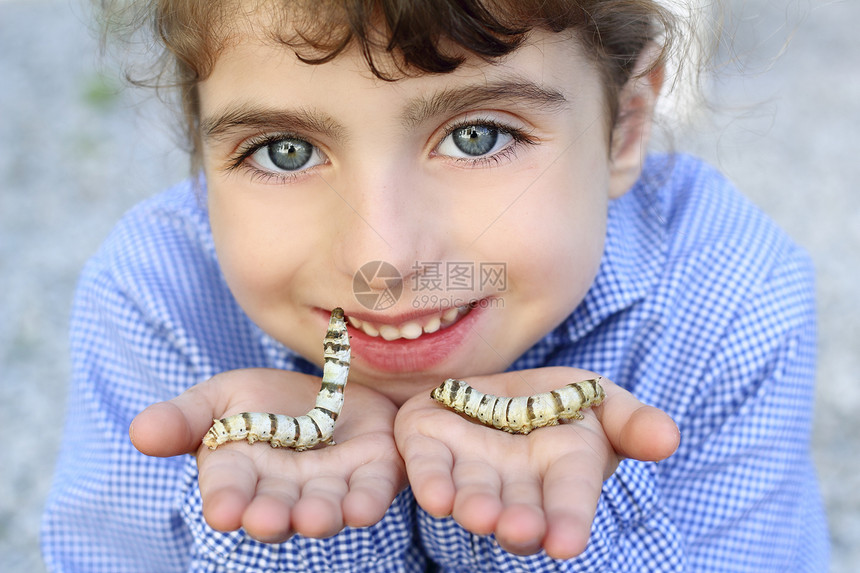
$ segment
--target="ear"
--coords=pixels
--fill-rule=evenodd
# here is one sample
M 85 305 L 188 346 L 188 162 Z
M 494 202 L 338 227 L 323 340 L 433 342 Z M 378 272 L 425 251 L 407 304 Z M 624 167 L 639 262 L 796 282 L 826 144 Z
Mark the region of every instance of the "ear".
M 618 117 L 612 133 L 612 142 L 610 152 L 610 181 L 609 190 L 611 199 L 620 197 L 630 189 L 640 176 L 649 141 L 655 107 L 664 81 L 664 69 L 662 65 L 654 65 L 660 51 L 656 45 L 642 50 L 630 79 L 620 92 Z

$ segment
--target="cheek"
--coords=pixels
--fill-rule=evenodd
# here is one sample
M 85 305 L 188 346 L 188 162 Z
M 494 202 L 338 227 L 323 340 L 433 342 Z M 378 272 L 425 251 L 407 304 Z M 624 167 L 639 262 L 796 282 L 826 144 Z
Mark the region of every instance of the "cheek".
M 565 313 L 570 311 L 581 301 L 591 284 L 601 261 L 605 239 L 608 195 L 605 172 L 599 168 L 576 177 L 565 171 L 547 172 L 540 185 L 522 197 L 517 224 L 498 234 L 498 240 L 505 241 L 509 249 L 513 288 L 518 290 L 529 289 L 528 293 L 518 293 L 533 299 L 535 304 L 541 304 L 541 299 L 556 312 Z
M 209 210 L 214 243 L 222 271 L 233 294 L 245 311 L 256 321 L 263 310 L 278 304 L 296 281 L 292 280 L 303 264 L 302 254 L 314 251 L 306 242 L 311 240 L 309 230 L 299 225 L 299 221 L 287 220 L 280 214 L 291 212 L 269 202 L 255 201 L 252 196 L 236 200 L 234 189 L 227 193 L 217 189 L 210 189 Z
M 518 252 L 519 282 L 513 287 L 529 291 L 519 294 L 535 300 L 534 305 L 541 308 L 541 314 L 554 317 L 559 322 L 579 304 L 591 286 L 601 260 L 605 230 L 605 219 L 597 214 L 593 216 L 576 212 L 568 213 L 568 217 L 561 216 L 566 212 L 559 209 L 549 216 L 555 217 L 554 223 L 534 229 L 535 236 L 530 249 Z
M 599 267 L 603 252 L 608 202 L 607 170 L 599 164 L 592 170 L 562 169 L 550 170 L 521 197 L 481 240 L 484 259 L 506 263 L 507 291 L 503 296 L 505 309 L 493 314 L 492 323 L 482 331 L 482 338 L 495 349 L 495 356 L 504 356 L 512 361 L 562 322 L 581 302 L 590 288 Z

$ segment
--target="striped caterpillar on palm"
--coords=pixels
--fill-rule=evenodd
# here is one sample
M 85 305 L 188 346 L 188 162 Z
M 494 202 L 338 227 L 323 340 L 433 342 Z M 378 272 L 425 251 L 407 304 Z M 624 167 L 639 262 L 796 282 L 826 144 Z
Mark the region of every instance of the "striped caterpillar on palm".
M 448 379 L 431 392 L 431 397 L 453 410 L 494 428 L 511 433 L 527 434 L 537 428 L 556 425 L 562 420 L 583 418 L 580 410 L 598 405 L 603 401 L 605 394 L 598 378 L 575 382 L 555 390 L 530 396 L 514 397 L 502 397 L 483 393 L 474 389 L 466 382 L 455 379 Z
M 275 414 L 246 412 L 215 420 L 203 439 L 203 444 L 212 450 L 229 441 L 247 440 L 251 444 L 257 441 L 269 442 L 272 447 L 284 447 L 302 451 L 320 444 L 333 444 L 333 430 L 344 403 L 344 388 L 347 382 L 350 363 L 350 346 L 343 309 L 335 308 L 332 312 L 324 343 L 324 364 L 321 388 L 316 398 L 315 405 L 307 414 L 297 417 Z

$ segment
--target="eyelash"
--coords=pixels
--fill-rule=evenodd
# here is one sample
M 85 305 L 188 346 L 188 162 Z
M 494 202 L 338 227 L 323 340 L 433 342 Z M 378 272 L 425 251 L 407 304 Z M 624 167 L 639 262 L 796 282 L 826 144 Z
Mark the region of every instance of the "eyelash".
M 241 170 L 248 172 L 254 180 L 266 183 L 272 181 L 279 183 L 288 183 L 303 175 L 312 168 L 291 172 L 273 172 L 256 167 L 249 163 L 249 159 L 258 151 L 270 145 L 286 139 L 306 139 L 292 133 L 275 133 L 263 135 L 257 135 L 243 142 L 237 149 L 229 160 L 225 171 L 230 172 Z
M 448 124 L 443 128 L 444 134 L 434 148 L 434 153 L 445 139 L 452 135 L 456 130 L 472 126 L 490 127 L 511 137 L 512 141 L 502 149 L 492 154 L 470 158 L 462 157 L 446 157 L 447 160 L 466 168 L 481 168 L 499 164 L 503 161 L 513 158 L 523 145 L 534 145 L 538 143 L 526 130 L 515 128 L 491 119 L 473 119 L 459 121 Z M 292 138 L 306 140 L 302 137 L 292 133 L 276 133 L 255 136 L 247 140 L 240 145 L 229 160 L 224 171 L 246 170 L 253 179 L 262 182 L 288 183 L 295 180 L 314 168 L 313 167 L 291 173 L 287 172 L 273 172 L 256 167 L 249 163 L 249 159 L 259 150 L 283 140 Z
M 499 164 L 503 161 L 514 158 L 523 145 L 535 145 L 539 142 L 525 130 L 516 128 L 489 118 L 474 118 L 465 120 L 459 120 L 446 125 L 443 129 L 444 134 L 434 149 L 434 153 L 441 143 L 459 129 L 474 126 L 490 127 L 497 130 L 501 134 L 506 134 L 512 138 L 511 142 L 502 149 L 493 154 L 468 158 L 448 157 L 446 159 L 466 168 L 481 168 Z

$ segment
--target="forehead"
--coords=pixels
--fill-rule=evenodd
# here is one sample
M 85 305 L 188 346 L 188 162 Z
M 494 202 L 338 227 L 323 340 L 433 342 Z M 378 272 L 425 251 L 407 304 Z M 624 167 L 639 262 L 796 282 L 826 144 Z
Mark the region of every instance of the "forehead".
M 219 54 L 208 77 L 199 85 L 203 107 L 211 109 L 229 102 L 240 94 L 261 100 L 276 101 L 297 100 L 306 95 L 323 92 L 332 97 L 348 99 L 353 90 L 387 92 L 413 97 L 422 93 L 443 93 L 437 97 L 423 99 L 425 105 L 454 106 L 450 99 L 469 95 L 457 89 L 462 86 L 482 86 L 479 97 L 490 101 L 495 95 L 500 98 L 539 101 L 546 104 L 565 102 L 572 93 L 597 80 L 597 75 L 575 34 L 533 31 L 522 45 L 503 58 L 489 62 L 476 56 L 464 53 L 464 61 L 455 71 L 443 74 L 409 73 L 394 81 L 383 80 L 375 76 L 367 66 L 366 56 L 355 45 L 345 50 L 330 61 L 320 64 L 307 64 L 291 48 L 255 30 L 234 34 L 230 43 Z M 397 66 L 393 55 L 383 53 L 372 57 L 381 66 L 383 58 L 390 58 L 390 66 Z M 420 115 L 429 111 L 412 107 L 411 115 Z M 469 99 L 463 99 L 462 106 L 470 107 Z

